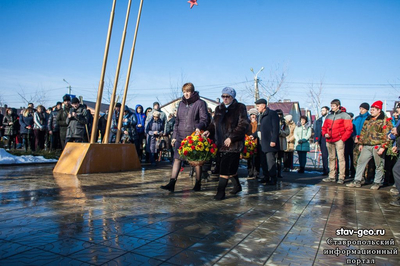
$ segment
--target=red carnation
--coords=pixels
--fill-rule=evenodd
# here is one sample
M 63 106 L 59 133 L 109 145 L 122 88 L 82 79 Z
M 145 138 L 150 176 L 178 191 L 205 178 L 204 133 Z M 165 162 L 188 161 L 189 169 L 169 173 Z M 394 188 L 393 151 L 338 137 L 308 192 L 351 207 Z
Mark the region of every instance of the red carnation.
M 360 138 L 360 135 L 355 136 L 358 138 Z
M 316 141 L 317 140 L 320 138 L 316 137 Z
M 189 144 L 193 144 L 193 140 L 189 140 L 188 142 Z
M 215 151 L 212 147 L 210 150 L 211 153 L 214 153 Z
M 245 147 L 243 151 L 245 153 L 247 153 L 247 148 Z
M 387 118 L 387 121 L 391 121 L 393 119 L 391 118 Z
M 211 144 L 212 143 L 211 139 L 207 138 L 208 143 Z
M 205 140 L 203 138 L 199 138 L 199 141 L 202 142 Z
M 188 155 L 188 151 L 186 149 L 184 152 L 184 156 L 187 156 Z
M 195 146 L 191 146 L 191 149 L 194 150 L 195 148 Z
M 380 147 L 377 145 L 373 148 L 378 149 Z
M 214 149 L 217 148 L 216 144 L 212 144 L 212 145 Z
M 384 124 L 383 129 L 386 129 L 388 127 L 385 125 Z
M 188 140 L 192 140 L 192 137 L 190 136 L 187 137 Z

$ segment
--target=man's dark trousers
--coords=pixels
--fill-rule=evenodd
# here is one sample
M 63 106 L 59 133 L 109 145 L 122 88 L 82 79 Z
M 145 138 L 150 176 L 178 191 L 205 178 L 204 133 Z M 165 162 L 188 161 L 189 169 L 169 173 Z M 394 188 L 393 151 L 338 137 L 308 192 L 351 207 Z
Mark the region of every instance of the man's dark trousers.
M 277 177 L 276 158 L 276 152 L 269 152 L 265 153 L 261 151 L 261 165 L 263 172 L 264 179 L 268 182 L 269 180 L 272 184 L 277 182 Z
M 323 173 L 325 174 L 329 173 L 328 165 L 328 152 L 326 144 L 326 139 L 325 137 L 321 137 L 321 140 L 318 142 L 320 146 L 322 157 L 323 169 Z

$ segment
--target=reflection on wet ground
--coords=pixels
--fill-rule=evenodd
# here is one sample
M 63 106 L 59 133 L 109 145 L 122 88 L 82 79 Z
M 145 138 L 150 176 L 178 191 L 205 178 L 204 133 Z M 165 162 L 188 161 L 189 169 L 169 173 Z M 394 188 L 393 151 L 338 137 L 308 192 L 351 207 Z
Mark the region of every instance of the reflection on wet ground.
M 188 176 L 187 169 L 182 173 L 173 195 L 158 188 L 169 180 L 169 165 L 135 172 L 73 176 L 51 174 L 53 165 L 42 166 L 4 167 L 0 171 L 0 265 L 214 265 L 328 265 L 374 261 L 376 265 L 399 265 L 400 261 L 396 250 L 399 246 L 400 236 L 399 210 L 389 205 L 391 197 L 387 189 L 372 191 L 367 187 L 359 189 L 333 184 L 317 183 L 323 178 L 314 173 L 304 176 L 304 180 L 312 180 L 312 182 L 297 181 L 298 174 L 288 172 L 276 187 L 263 186 L 256 181 L 240 178 L 244 191 L 221 202 L 212 199 L 216 189 L 217 182 L 203 182 L 202 192 L 192 192 L 194 180 Z M 356 233 L 350 236 L 338 236 L 336 230 L 343 228 L 350 229 L 384 229 L 384 235 L 358 237 Z M 347 245 L 339 245 L 338 240 L 355 240 Z M 348 256 L 331 252 L 349 252 Z

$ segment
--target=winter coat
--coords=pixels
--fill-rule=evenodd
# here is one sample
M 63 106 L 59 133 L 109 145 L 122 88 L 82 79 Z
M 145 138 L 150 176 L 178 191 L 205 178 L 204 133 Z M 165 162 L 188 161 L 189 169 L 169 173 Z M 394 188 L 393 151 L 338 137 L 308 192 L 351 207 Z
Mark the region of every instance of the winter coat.
M 146 145 L 146 151 L 152 153 L 157 153 L 158 151 L 157 142 L 158 138 L 163 134 L 164 126 L 164 122 L 160 119 L 159 118 L 156 122 L 153 118 L 147 124 L 145 132 L 147 134 Z M 158 131 L 158 134 L 154 134 L 155 131 Z
M 164 125 L 165 125 L 167 118 L 165 113 L 159 109 L 158 110 L 152 109 L 152 111 L 148 113 L 148 115 L 146 117 L 145 123 L 145 127 L 146 129 L 147 125 L 153 117 L 153 114 L 156 110 L 157 111 L 161 114 L 160 115 L 159 119 L 162 120 Z
M 33 115 L 29 113 L 28 116 L 25 117 L 23 114 L 20 114 L 20 120 L 19 118 L 20 128 L 20 134 L 28 134 L 32 135 L 33 134 L 34 120 Z M 30 127 L 30 129 L 27 128 Z
M 355 128 L 355 132 L 354 129 L 352 135 L 354 138 L 355 136 L 359 136 L 363 127 L 364 123 L 368 116 L 370 116 L 369 112 L 364 113 L 366 114 L 361 114 L 358 116 L 354 118 L 353 122 L 352 122 L 354 126 L 353 129 Z
M 325 117 L 320 117 L 320 118 L 316 120 L 313 127 L 314 133 L 314 142 L 319 142 L 317 143 L 321 144 L 321 141 L 324 136 L 322 134 L 323 118 Z M 325 119 L 327 116 L 326 114 Z
M 189 99 L 182 97 L 182 99 L 178 106 L 173 132 L 172 139 L 177 139 L 176 143 L 180 145 L 181 141 L 185 138 L 193 133 L 197 129 L 204 130 L 208 127 L 209 123 L 209 117 L 207 113 L 207 107 L 205 101 L 201 100 L 199 94 L 195 90 Z
M 0 139 L 3 135 L 3 130 L 4 132 L 2 121 L 3 123 L 4 114 L 3 116 L 0 112 Z
M 135 110 L 136 120 L 137 122 L 136 127 L 136 131 L 139 135 L 140 134 L 145 132 L 145 128 L 146 116 L 143 112 L 143 106 L 141 105 L 136 105 Z M 139 114 L 138 111 L 138 107 L 141 107 L 142 110 Z M 141 127 L 138 126 L 141 125 Z
M 60 136 L 66 136 L 67 128 L 68 127 L 67 120 L 69 112 L 72 107 L 70 106 L 63 106 L 63 108 L 59 111 L 58 112 L 56 119 L 56 123 L 58 124 L 60 133 Z
M 271 152 L 278 152 L 280 149 L 279 133 L 280 131 L 280 120 L 278 115 L 275 111 L 270 109 L 268 108 L 259 116 L 258 129 L 261 133 L 261 148 L 264 153 Z M 274 147 L 269 146 L 272 141 L 276 144 Z
M 296 127 L 294 132 L 295 142 L 295 147 L 296 151 L 310 151 L 310 145 L 309 141 L 312 132 L 311 127 L 309 123 L 307 123 L 303 126 L 300 124 Z
M 40 113 L 39 112 L 35 112 L 33 116 L 34 118 L 34 130 L 46 131 L 47 126 L 46 116 L 44 112 Z
M 128 114 L 124 115 L 123 117 L 122 130 L 123 138 L 125 138 L 126 142 L 134 143 L 134 142 L 138 137 L 136 130 L 136 126 L 137 122 L 135 113 L 132 113 L 128 108 Z M 127 131 L 128 133 L 129 134 L 125 135 L 124 131 Z
M 286 138 L 290 133 L 290 129 L 288 125 L 286 123 L 285 119 L 281 119 L 280 122 L 279 140 L 280 150 L 283 151 L 287 150 L 287 142 Z
M 393 127 L 390 117 L 389 120 L 385 115 L 383 111 L 381 111 L 377 118 L 373 118 L 372 116 L 368 116 L 365 121 L 362 129 L 360 135 L 358 144 L 362 145 L 375 146 L 379 146 L 379 145 L 383 148 L 387 148 L 390 141 L 387 137 Z
M 247 114 L 246 106 L 234 99 L 232 103 L 227 107 L 223 103 L 216 107 L 213 120 L 210 124 L 208 128 L 211 134 L 209 135 L 214 136 L 215 142 L 220 152 L 224 153 L 225 152 L 239 153 L 243 150 L 244 146 L 244 139 L 250 123 Z M 230 147 L 225 147 L 224 142 L 227 138 L 231 138 L 231 143 Z
M 165 135 L 169 136 L 169 135 L 173 134 L 175 123 L 175 116 L 174 116 L 169 120 L 168 120 L 165 126 L 165 131 L 164 129 Z
M 326 138 L 326 141 L 332 143 L 342 140 L 344 142 L 351 137 L 353 131 L 353 127 L 350 115 L 340 110 L 330 113 L 326 118 L 324 123 L 322 127 L 322 135 L 328 134 L 330 137 Z
M 3 123 L 4 131 L 4 135 L 7 136 L 13 136 L 17 134 L 17 127 L 18 120 L 16 115 L 14 114 L 8 115 L 10 114 L 6 114 L 3 118 L 2 125 Z M 10 123 L 13 123 L 11 126 Z
M 254 135 L 252 134 L 256 134 L 258 125 L 257 126 L 257 121 L 253 121 L 255 122 L 250 122 L 247 133 L 245 133 L 249 136 L 252 135 L 254 137 Z M 254 140 L 255 138 L 255 140 L 258 145 L 258 140 L 259 142 L 258 138 L 255 137 Z
M 287 124 L 289 128 L 290 132 L 286 139 L 287 139 L 287 149 L 284 151 L 288 152 L 292 152 L 296 149 L 294 147 L 295 142 L 294 131 L 296 127 L 296 125 L 292 119 L 291 121 L 287 123 Z
M 52 111 L 49 117 L 47 125 L 48 131 L 57 132 L 59 131 L 59 127 L 57 123 L 57 118 L 56 120 L 59 110 L 55 110 L 53 111 Z
M 76 113 L 76 117 L 71 117 L 67 118 L 66 122 L 68 125 L 66 137 L 69 138 L 79 138 L 83 140 L 86 129 L 85 125 L 88 123 L 87 112 L 86 108 L 85 110 L 82 105 L 79 105 L 77 109 L 76 109 L 72 107 L 70 109 L 71 116 L 74 111 Z

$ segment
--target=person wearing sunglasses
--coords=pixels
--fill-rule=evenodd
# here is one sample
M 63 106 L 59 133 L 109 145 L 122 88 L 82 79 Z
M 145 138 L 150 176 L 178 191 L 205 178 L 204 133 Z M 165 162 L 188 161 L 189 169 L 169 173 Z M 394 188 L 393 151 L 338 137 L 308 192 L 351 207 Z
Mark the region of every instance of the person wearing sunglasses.
M 219 182 L 217 192 L 213 199 L 222 200 L 225 198 L 225 190 L 230 178 L 234 186 L 233 190 L 229 193 L 234 194 L 243 191 L 237 173 L 239 165 L 240 154 L 244 147 L 244 141 L 247 130 L 250 123 L 247 114 L 246 106 L 235 99 L 236 95 L 236 91 L 232 88 L 226 86 L 222 91 L 221 97 L 223 101 L 220 105 L 216 107 L 213 120 L 210 124 L 207 131 L 202 134 L 207 138 L 210 134 L 214 139 L 219 151 L 220 157 Z

